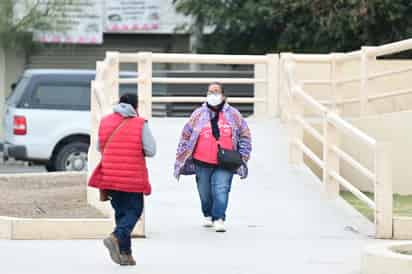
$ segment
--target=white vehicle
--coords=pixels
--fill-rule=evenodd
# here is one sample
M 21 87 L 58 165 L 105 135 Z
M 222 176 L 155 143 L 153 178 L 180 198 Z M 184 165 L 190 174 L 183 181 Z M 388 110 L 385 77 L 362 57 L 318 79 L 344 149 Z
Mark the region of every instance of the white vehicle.
M 95 71 L 81 70 L 27 70 L 16 84 L 11 94 L 7 99 L 4 120 L 4 161 L 10 157 L 20 160 L 27 161 L 37 164 L 45 164 L 48 171 L 82 171 L 87 169 L 87 153 L 90 140 L 90 81 L 95 78 Z M 136 84 L 133 91 L 133 86 L 124 87 L 121 92 L 136 92 Z M 130 73 L 131 77 L 137 73 Z

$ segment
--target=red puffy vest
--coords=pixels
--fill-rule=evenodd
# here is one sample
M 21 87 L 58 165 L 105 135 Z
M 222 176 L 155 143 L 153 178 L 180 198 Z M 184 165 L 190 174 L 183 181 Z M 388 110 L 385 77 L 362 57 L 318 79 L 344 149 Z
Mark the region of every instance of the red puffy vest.
M 143 193 L 147 195 L 151 193 L 151 186 L 149 181 L 147 168 L 143 150 L 142 137 L 142 131 L 145 121 L 144 119 L 138 117 L 130 118 L 117 130 L 106 147 L 106 143 L 113 132 L 120 124 L 124 119 L 120 114 L 114 113 L 103 118 L 100 124 L 99 131 L 99 144 L 102 155 L 102 160 L 93 173 L 89 180 L 89 186 L 101 189 L 106 189 L 130 192 Z

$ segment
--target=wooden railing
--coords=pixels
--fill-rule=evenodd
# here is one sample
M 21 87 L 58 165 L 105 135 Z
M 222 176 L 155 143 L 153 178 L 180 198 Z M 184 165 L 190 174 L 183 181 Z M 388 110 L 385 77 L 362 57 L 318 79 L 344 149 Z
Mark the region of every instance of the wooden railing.
M 157 97 L 152 95 L 152 83 L 169 84 L 204 84 L 217 81 L 223 84 L 254 84 L 254 97 L 229 97 L 228 101 L 234 103 L 254 103 L 254 116 L 276 116 L 278 107 L 277 96 L 278 95 L 277 88 L 278 55 L 274 54 L 250 56 L 246 55 L 213 55 L 191 54 L 164 54 L 147 52 L 131 53 L 107 52 L 104 62 L 97 62 L 97 75 L 93 85 L 96 93 L 105 94 L 109 102 L 114 102 L 117 100 L 119 84 L 136 84 L 139 91 L 139 110 L 141 115 L 145 117 L 151 117 L 152 107 L 152 103 L 173 103 L 202 102 L 206 101 L 204 97 L 197 97 L 179 96 L 169 97 L 165 96 Z M 254 78 L 194 78 L 153 77 L 152 68 L 154 63 L 207 64 L 229 64 L 254 65 Z M 121 63 L 136 63 L 138 78 L 119 78 L 119 67 Z M 103 96 L 96 94 L 96 98 L 100 98 L 98 102 L 104 108 L 109 104 L 102 102 Z
M 295 54 L 287 53 L 281 54 L 281 58 L 280 63 L 282 63 L 282 58 L 292 59 L 299 64 L 328 64 L 330 67 L 330 76 L 328 79 L 306 80 L 299 81 L 303 88 L 310 86 L 328 86 L 330 89 L 330 99 L 318 101 L 324 105 L 335 108 L 339 111 L 344 105 L 357 103 L 360 104 L 360 111 L 359 116 L 362 116 L 371 114 L 370 107 L 370 103 L 376 101 L 405 95 L 412 94 L 412 88 L 408 88 L 395 90 L 386 91 L 379 94 L 372 95 L 370 85 L 372 80 L 374 80 L 396 75 L 401 75 L 412 71 L 412 66 L 380 72 L 372 73 L 371 70 L 372 65 L 377 62 L 376 59 L 382 56 L 412 49 L 412 39 L 408 39 L 402 41 L 374 47 L 362 47 L 361 50 L 345 53 L 335 53 L 320 55 L 315 55 Z M 359 61 L 359 75 L 354 77 L 348 77 L 338 69 L 345 63 L 351 61 Z M 360 83 L 358 95 L 356 97 L 343 99 L 339 91 L 343 86 L 351 83 Z
M 376 73 L 371 73 L 369 68 L 377 57 L 398 52 L 402 50 L 412 49 L 412 39 L 377 47 L 364 47 L 360 50 L 348 53 L 335 53 L 324 55 L 307 55 L 287 53 L 281 54 L 280 63 L 280 88 L 287 98 L 287 103 L 283 106 L 290 129 L 290 150 L 289 159 L 291 164 L 299 165 L 304 164 L 303 155 L 305 155 L 322 170 L 322 178 L 326 192 L 330 197 L 337 197 L 341 186 L 350 192 L 375 211 L 376 238 L 393 238 L 393 218 L 391 148 L 390 144 L 377 141 L 349 123 L 341 117 L 341 107 L 346 104 L 360 103 L 360 116 L 369 114 L 369 104 L 374 101 L 412 93 L 412 88 L 385 92 L 377 95 L 370 95 L 369 81 L 379 78 L 401 74 L 412 71 L 412 67 L 405 68 Z M 371 199 L 341 175 L 340 168 L 341 161 L 345 162 L 368 179 L 374 185 L 374 199 Z M 342 149 L 340 141 L 343 135 L 354 142 L 360 142 L 369 149 L 369 153 L 373 156 L 374 161 L 372 171 Z M 330 68 L 329 79 L 306 80 L 300 81 L 295 70 L 299 64 L 328 64 Z M 338 89 L 344 85 L 356 82 L 360 83 L 359 96 L 352 98 L 342 99 Z M 360 76 L 348 77 L 339 70 L 339 66 L 348 61 L 359 61 L 360 67 Z M 304 90 L 310 86 L 328 86 L 330 100 L 317 100 Z M 323 152 L 321 158 L 305 144 L 303 137 L 304 131 L 322 144 Z M 311 109 L 322 122 L 322 131 L 317 130 L 307 119 L 304 110 Z
M 323 172 L 323 181 L 326 193 L 332 198 L 336 198 L 339 194 L 340 186 L 345 188 L 362 201 L 369 207 L 375 211 L 376 237 L 381 238 L 392 238 L 392 224 L 393 220 L 392 211 L 392 192 L 390 146 L 389 144 L 379 143 L 374 139 L 359 130 L 343 119 L 335 112 L 324 106 L 307 93 L 298 84 L 292 84 L 290 95 L 289 117 L 290 137 L 290 148 L 289 159 L 291 164 L 296 165 L 304 165 L 303 154 L 310 158 Z M 343 135 L 355 141 L 360 142 L 369 148 L 374 155 L 374 169 L 370 170 L 357 160 L 351 156 L 340 147 L 340 140 Z M 365 195 L 350 182 L 343 177 L 340 172 L 340 161 L 344 161 L 369 179 L 374 185 L 374 201 Z M 303 112 L 305 106 L 310 108 L 319 114 L 322 120 L 322 129 L 320 133 L 311 123 L 306 121 Z M 322 144 L 323 150 L 323 154 L 321 158 L 305 144 L 303 140 L 303 136 L 304 130 Z M 293 72 L 286 68 L 287 73 L 292 74 Z

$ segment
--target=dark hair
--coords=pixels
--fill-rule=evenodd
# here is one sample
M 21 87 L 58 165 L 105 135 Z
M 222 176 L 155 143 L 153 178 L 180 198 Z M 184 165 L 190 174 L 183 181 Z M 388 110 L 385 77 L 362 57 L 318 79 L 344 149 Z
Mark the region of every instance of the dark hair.
M 224 93 L 224 89 L 223 85 L 219 82 L 215 81 L 217 82 L 213 82 L 208 85 L 209 88 L 211 85 L 218 85 L 221 89 L 223 95 Z
M 138 98 L 136 94 L 128 93 L 126 93 L 120 97 L 119 103 L 124 103 L 132 105 L 135 109 L 137 109 L 138 103 Z

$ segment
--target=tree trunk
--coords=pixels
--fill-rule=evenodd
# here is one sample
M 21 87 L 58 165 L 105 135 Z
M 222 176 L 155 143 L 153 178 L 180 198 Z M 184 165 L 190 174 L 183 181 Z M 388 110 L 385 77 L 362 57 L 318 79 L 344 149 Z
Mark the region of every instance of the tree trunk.
M 195 25 L 193 27 L 193 32 L 191 33 L 190 40 L 190 45 L 191 53 L 192 53 L 196 54 L 202 46 L 202 40 L 204 24 L 203 22 L 203 18 L 197 16 Z M 193 71 L 199 71 L 201 68 L 200 64 L 191 64 L 190 66 L 190 70 Z

